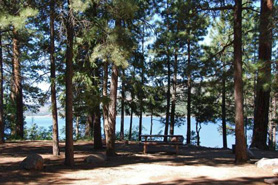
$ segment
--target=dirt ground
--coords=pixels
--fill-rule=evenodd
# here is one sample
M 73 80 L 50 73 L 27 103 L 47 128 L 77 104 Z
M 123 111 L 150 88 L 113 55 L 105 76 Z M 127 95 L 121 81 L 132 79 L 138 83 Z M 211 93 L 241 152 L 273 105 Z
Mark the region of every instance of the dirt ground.
M 52 145 L 51 141 L 20 141 L 18 142 L 8 142 L 0 146 L 0 184 L 86 184 L 90 185 L 95 184 L 99 185 L 108 184 L 138 184 L 142 185 L 153 184 L 163 185 L 186 184 L 265 184 L 264 179 L 273 177 L 272 173 L 272 169 L 260 169 L 256 167 L 254 163 L 259 159 L 263 157 L 270 158 L 278 157 L 278 152 L 254 151 L 256 158 L 251 160 L 249 164 L 241 165 L 234 165 L 234 155 L 231 150 L 186 146 L 181 146 L 179 155 L 175 155 L 175 148 L 164 146 L 151 146 L 148 148 L 149 154 L 142 154 L 143 146 L 136 143 L 131 143 L 127 144 L 121 143 L 116 143 L 117 156 L 109 158 L 103 164 L 85 164 L 84 159 L 91 154 L 96 153 L 105 153 L 105 149 L 98 151 L 94 150 L 92 142 L 75 142 L 74 151 L 75 149 L 75 166 L 72 168 L 67 167 L 63 164 L 64 160 L 64 143 L 61 143 L 61 157 L 52 157 Z M 36 153 L 41 155 L 44 159 L 44 169 L 39 172 L 22 170 L 19 166 L 20 162 L 30 153 Z

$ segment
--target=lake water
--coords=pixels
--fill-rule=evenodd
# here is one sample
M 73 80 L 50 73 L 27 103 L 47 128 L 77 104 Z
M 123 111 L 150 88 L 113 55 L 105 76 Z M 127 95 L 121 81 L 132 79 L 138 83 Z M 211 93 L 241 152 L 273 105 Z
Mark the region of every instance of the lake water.
M 202 124 L 202 128 L 200 132 L 200 144 L 201 146 L 210 147 L 215 147 L 220 148 L 223 146 L 222 141 L 222 136 L 220 132 L 218 130 L 221 123 L 221 122 L 217 123 Z M 43 127 L 47 128 L 52 125 L 52 121 L 51 117 L 39 116 L 27 116 L 25 120 L 27 124 L 26 125 L 28 129 L 32 124 L 32 123 L 36 123 L 39 127 Z M 163 124 L 159 122 L 159 118 L 154 118 L 153 125 L 153 134 L 164 133 L 164 126 Z M 150 128 L 151 118 L 149 117 L 143 117 L 142 124 L 143 122 L 143 127 L 142 134 L 149 134 L 150 132 Z M 179 127 L 175 127 L 174 134 L 183 135 L 185 139 L 187 131 L 186 127 L 186 121 L 185 124 L 184 124 Z M 228 135 L 227 138 L 228 146 L 230 149 L 235 142 L 235 136 L 233 135 Z M 127 132 L 129 129 L 130 117 L 126 115 L 125 120 L 124 128 Z M 137 117 L 133 117 L 133 128 L 134 128 L 138 127 L 139 122 L 139 118 Z M 61 118 L 60 117 L 58 121 L 59 125 L 59 130 L 65 126 L 65 120 Z M 117 117 L 116 122 L 116 132 L 120 132 L 120 117 Z M 191 117 L 191 129 L 195 131 L 195 119 Z M 247 133 L 248 139 L 250 142 L 250 133 Z M 64 138 L 64 134 L 62 134 L 58 137 L 63 138 Z M 249 141 L 248 144 L 250 144 Z

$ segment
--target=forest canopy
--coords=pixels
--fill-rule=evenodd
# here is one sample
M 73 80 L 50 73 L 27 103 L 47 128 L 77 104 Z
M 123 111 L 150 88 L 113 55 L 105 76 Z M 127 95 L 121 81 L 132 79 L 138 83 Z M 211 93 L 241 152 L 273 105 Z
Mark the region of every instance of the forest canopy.
M 245 129 L 250 128 L 253 132 L 251 147 L 276 150 L 278 88 L 277 29 L 277 2 L 273 0 L 250 1 L 246 0 L 197 0 L 63 0 L 59 1 L 51 0 L 1 0 L 0 5 L 0 134 L 1 142 L 12 139 L 43 138 L 35 137 L 34 133 L 45 135 L 45 139 L 54 139 L 53 154 L 59 156 L 58 117 L 64 117 L 66 121 L 66 164 L 73 165 L 73 134 L 77 139 L 86 138 L 93 138 L 95 148 L 102 148 L 102 140 L 105 136 L 107 155 L 115 155 L 115 139 L 139 140 L 143 130 L 142 116 L 147 115 L 152 117 L 160 117 L 164 126 L 164 135 L 174 135 L 176 125 L 186 124 L 186 144 L 200 144 L 200 130 L 202 124 L 210 124 L 217 121 L 221 123 L 220 131 L 223 136 L 223 148 L 227 148 L 227 134 L 234 133 L 236 137 L 236 162 L 247 161 Z M 40 129 L 35 125 L 27 130 L 24 126 L 26 112 L 38 113 L 41 107 L 48 105 L 54 122 L 49 131 Z M 132 129 L 132 120 L 129 128 L 124 128 L 124 115 L 139 116 L 139 126 L 137 130 Z M 115 133 L 116 115 L 121 116 L 121 129 L 119 134 Z M 196 118 L 196 128 L 191 128 L 191 117 Z M 42 89 L 40 84 L 46 84 Z

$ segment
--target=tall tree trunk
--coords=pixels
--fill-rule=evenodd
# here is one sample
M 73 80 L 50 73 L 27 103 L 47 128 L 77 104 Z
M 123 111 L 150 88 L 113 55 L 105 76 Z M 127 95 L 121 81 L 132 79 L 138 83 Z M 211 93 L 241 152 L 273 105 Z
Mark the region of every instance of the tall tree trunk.
M 171 71 L 170 64 L 170 55 L 169 57 L 168 55 L 167 64 L 167 68 L 168 72 L 167 79 L 168 83 L 167 81 L 167 96 L 166 113 L 166 121 L 165 126 L 164 135 L 168 135 L 169 124 L 170 114 L 170 98 L 171 94 L 170 90 L 171 86 L 171 73 L 170 69 Z M 167 141 L 167 137 L 164 137 L 164 141 L 166 142 Z M 169 55 L 169 51 L 168 54 Z
M 131 107 L 130 119 L 130 123 L 129 134 L 129 140 L 130 142 L 132 136 L 132 132 L 133 118 L 133 108 Z
M 197 122 L 196 123 L 196 136 L 197 142 L 197 146 L 200 146 L 200 133 L 201 127 L 201 123 Z
M 17 30 L 14 27 L 13 32 L 13 64 L 14 86 L 13 90 L 14 96 L 14 100 L 16 107 L 16 137 L 22 139 L 23 139 L 24 135 L 23 127 L 24 127 L 23 107 L 23 101 L 22 86 L 21 67 L 21 66 L 19 58 L 19 53 L 20 53 L 18 37 L 19 37 Z
M 88 138 L 90 137 L 90 125 L 89 127 L 90 124 L 90 120 L 89 122 L 90 117 L 89 114 L 88 114 L 85 126 L 85 137 Z
M 259 49 L 259 61 L 261 65 L 258 70 L 257 86 L 256 93 L 255 107 L 254 118 L 254 125 L 252 142 L 251 146 L 256 147 L 260 149 L 266 149 L 267 147 L 266 143 L 267 139 L 267 131 L 268 123 L 270 91 L 271 71 L 271 65 L 272 43 L 272 26 L 273 0 L 261 0 L 260 24 Z
M 3 86 L 3 63 L 2 46 L 2 33 L 0 29 L 0 143 L 4 143 L 4 127 L 3 110 L 3 95 L 4 91 Z
M 175 118 L 176 101 L 176 96 L 177 80 L 177 72 L 178 62 L 177 47 L 175 50 L 175 54 L 174 69 L 173 84 L 172 100 L 171 107 L 171 113 L 170 130 L 170 135 L 173 135 L 174 134 Z
M 120 134 L 120 140 L 124 140 L 124 117 L 125 113 L 124 115 L 125 107 L 125 71 L 126 70 L 122 69 L 122 89 L 121 93 L 122 97 L 121 102 L 121 119 Z
M 151 122 L 150 131 L 150 135 L 152 135 L 153 127 L 153 109 L 151 109 Z
M 76 125 L 75 131 L 76 129 L 76 138 L 78 141 L 79 137 L 79 119 L 80 119 L 78 115 L 76 118 L 76 124 L 75 127 Z
M 276 134 L 278 123 L 277 125 L 277 120 L 275 121 L 273 121 L 273 125 L 271 126 L 273 126 L 272 135 L 272 139 L 273 149 L 275 150 L 277 145 L 276 140 Z M 274 98 L 273 109 L 274 109 L 273 111 L 273 115 L 274 119 L 277 119 L 277 108 L 278 98 L 278 94 L 276 93 L 274 93 Z M 276 61 L 276 68 L 275 83 L 278 84 L 278 61 Z
M 168 44 L 167 47 L 167 73 L 168 71 L 167 78 L 167 92 L 166 113 L 166 117 L 165 126 L 164 135 L 168 135 L 169 124 L 170 108 L 170 86 L 171 82 L 170 79 L 171 75 L 170 68 L 170 51 Z M 170 29 L 169 22 L 169 0 L 167 0 L 166 3 L 166 21 L 167 29 Z M 164 141 L 166 142 L 167 141 L 167 137 L 164 137 Z
M 227 149 L 227 140 L 226 123 L 226 79 L 225 62 L 224 64 L 222 80 L 222 102 L 221 106 L 222 114 L 222 130 L 223 144 L 223 148 Z
M 187 93 L 187 137 L 186 142 L 187 144 L 191 144 L 191 68 L 190 70 L 191 62 L 191 55 L 190 40 L 188 40 L 187 47 L 188 61 L 187 68 L 187 80 L 188 78 L 187 85 L 188 86 Z
M 273 124 L 274 126 L 273 121 L 274 118 L 275 120 L 274 113 L 275 108 L 276 110 L 275 103 L 275 98 L 273 97 L 274 98 L 270 98 L 270 102 L 271 102 L 269 114 L 270 118 L 270 120 L 268 124 L 268 135 L 269 133 L 268 142 L 269 149 L 273 150 Z
M 57 111 L 56 92 L 56 76 L 55 71 L 56 73 L 55 60 L 54 54 L 55 52 L 55 47 L 54 40 L 55 42 L 54 33 L 54 29 L 55 9 L 55 2 L 56 1 L 52 0 L 50 2 L 50 59 L 51 67 L 50 65 L 51 81 L 51 107 L 52 113 L 53 133 L 53 144 L 52 151 L 54 156 L 56 156 L 60 155 L 59 148 L 58 128 L 58 120 Z
M 101 149 L 102 147 L 101 129 L 101 118 L 100 109 L 99 105 L 97 105 L 94 112 L 94 148 L 97 149 Z
M 143 28 L 142 45 L 142 58 L 141 69 L 142 67 L 141 74 L 141 82 L 142 88 L 140 90 L 140 94 L 139 99 L 140 97 L 139 103 L 140 101 L 139 119 L 139 133 L 138 140 L 140 141 L 141 138 L 140 137 L 142 134 L 142 125 L 143 109 L 143 96 L 144 92 L 143 90 L 144 82 L 145 64 L 144 47 L 145 31 L 144 26 Z
M 85 133 L 86 137 L 91 139 L 93 137 L 94 123 L 94 110 L 91 110 L 89 114 L 88 113 L 87 122 Z
M 108 62 L 104 62 L 103 65 L 103 70 L 104 72 L 103 77 L 103 81 L 102 94 L 104 98 L 107 98 L 107 93 L 108 77 Z M 102 107 L 103 113 L 103 121 L 104 133 L 106 136 L 106 125 L 108 125 L 108 105 L 105 103 L 104 102 Z
M 72 18 L 72 10 L 70 6 L 72 1 L 68 0 L 68 15 L 66 24 L 67 38 L 66 60 L 66 135 L 65 156 L 65 165 L 69 166 L 73 166 L 74 164 L 74 157 L 73 136 L 73 94 L 72 90 L 73 88 L 72 84 L 73 72 L 73 42 L 74 32 Z
M 112 73 L 110 89 L 110 100 L 108 112 L 109 117 L 108 118 L 108 123 L 109 124 L 105 125 L 106 137 L 106 152 L 107 156 L 113 156 L 116 154 L 115 151 L 115 128 L 117 111 L 116 110 L 117 96 L 118 78 L 118 67 L 114 64 L 113 63 L 112 69 Z
M 275 120 L 277 116 L 276 110 L 277 108 L 276 102 L 276 98 L 274 94 L 274 98 L 273 96 L 271 103 L 272 101 L 272 104 L 271 109 L 272 109 L 270 114 L 271 120 L 270 120 L 268 128 L 269 128 L 269 138 L 268 142 L 269 146 L 269 149 L 274 150 L 275 150 L 276 146 L 276 124 Z
M 140 102 L 139 100 L 140 104 L 139 117 L 139 128 L 138 139 L 140 142 L 140 137 L 142 134 L 142 124 L 143 110 L 143 102 L 140 96 Z
M 248 160 L 247 151 L 246 140 L 244 132 L 244 128 L 243 97 L 243 92 L 242 69 L 242 0 L 236 0 L 235 2 L 234 19 L 234 85 L 235 107 L 235 122 L 236 126 L 235 131 L 236 137 L 235 160 L 236 163 L 244 163 Z

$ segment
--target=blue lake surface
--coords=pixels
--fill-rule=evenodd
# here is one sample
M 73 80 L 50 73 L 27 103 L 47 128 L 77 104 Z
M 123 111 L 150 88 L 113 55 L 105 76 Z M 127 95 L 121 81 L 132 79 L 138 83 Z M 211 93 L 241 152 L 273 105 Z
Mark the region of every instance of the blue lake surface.
M 202 128 L 200 132 L 200 145 L 207 147 L 215 147 L 220 148 L 223 146 L 222 141 L 222 135 L 218 130 L 221 122 L 217 123 L 202 124 Z M 32 123 L 36 123 L 40 127 L 47 128 L 52 125 L 52 118 L 43 116 L 27 116 L 25 120 L 27 124 L 26 125 L 27 129 L 31 127 Z M 153 125 L 153 134 L 164 133 L 164 124 L 160 123 L 159 118 L 154 118 Z M 142 124 L 143 122 L 143 127 L 142 134 L 149 134 L 150 130 L 151 118 L 149 117 L 143 117 Z M 175 126 L 174 134 L 183 135 L 185 139 L 186 137 L 187 130 L 186 125 L 186 120 L 184 124 L 179 127 Z M 235 142 L 235 135 L 228 135 L 227 138 L 228 146 L 230 149 Z M 125 121 L 124 128 L 127 133 L 129 129 L 130 117 L 126 116 L 124 120 Z M 139 117 L 133 117 L 133 129 L 139 126 Z M 65 119 L 59 118 L 58 122 L 59 124 L 59 130 L 65 126 Z M 116 132 L 120 132 L 120 117 L 117 117 L 116 122 Z M 191 117 L 191 129 L 195 132 L 195 119 Z M 250 144 L 250 137 L 251 131 L 247 132 L 248 144 Z M 59 138 L 64 138 L 64 134 L 60 134 Z

